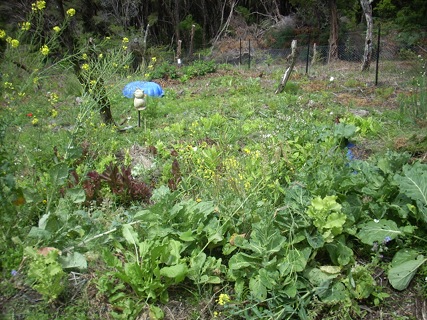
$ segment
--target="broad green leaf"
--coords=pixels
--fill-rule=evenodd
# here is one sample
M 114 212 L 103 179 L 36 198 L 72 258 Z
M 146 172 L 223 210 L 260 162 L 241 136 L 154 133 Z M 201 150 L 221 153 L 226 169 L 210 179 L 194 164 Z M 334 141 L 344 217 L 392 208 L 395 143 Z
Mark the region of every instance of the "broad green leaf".
M 297 284 L 295 281 L 288 284 L 284 287 L 283 292 L 290 298 L 294 298 L 297 294 L 298 291 Z
M 196 239 L 193 234 L 193 232 L 192 230 L 188 230 L 186 231 L 181 233 L 179 237 L 180 239 L 181 240 L 187 242 L 191 242 L 195 240 Z
M 149 319 L 156 320 L 160 320 L 164 318 L 164 313 L 162 309 L 154 305 L 150 305 L 149 308 Z
M 418 251 L 410 249 L 402 249 L 398 251 L 393 258 L 391 264 L 392 267 L 403 263 L 410 260 L 415 260 L 419 253 Z
M 346 245 L 344 236 L 339 237 L 341 238 L 337 238 L 337 240 L 333 242 L 326 245 L 326 248 L 330 256 L 332 262 L 340 266 L 344 266 L 347 265 L 353 261 L 354 254 L 353 250 Z
M 169 265 L 178 263 L 181 258 L 182 244 L 182 243 L 176 240 L 170 240 L 168 244 L 168 247 L 167 258 L 164 262 Z
M 373 245 L 375 243 L 373 242 L 382 243 L 388 236 L 390 239 L 394 239 L 398 236 L 403 234 L 401 230 L 400 231 L 395 222 L 390 220 L 380 219 L 382 220 L 377 220 L 371 221 L 367 223 L 362 226 L 360 231 L 356 235 L 362 242 L 369 245 Z
M 196 284 L 217 284 L 221 283 L 221 278 L 217 276 L 214 276 L 202 275 L 199 280 L 195 281 Z
M 312 268 L 304 271 L 304 274 L 307 279 L 315 286 L 320 286 L 324 283 L 328 282 L 333 279 L 339 276 L 339 274 L 337 273 L 331 273 L 325 272 L 318 268 Z
M 256 265 L 260 263 L 260 262 L 259 258 L 256 258 L 244 253 L 240 252 L 232 256 L 229 261 L 229 268 L 232 270 L 236 270 L 251 267 L 256 268 Z
M 202 251 L 198 251 L 194 250 L 193 253 L 196 253 L 195 256 L 191 256 L 190 259 L 190 263 L 189 276 L 192 275 L 191 279 L 193 279 L 198 275 L 201 273 L 203 266 L 206 260 L 206 254 Z
M 273 289 L 273 287 L 277 284 L 276 279 L 278 280 L 279 276 L 279 273 L 277 272 L 268 272 L 265 268 L 261 268 L 259 271 L 259 278 L 263 285 L 268 289 Z
M 66 193 L 67 196 L 76 204 L 83 203 L 86 199 L 86 195 L 84 190 L 80 187 L 75 187 L 77 188 L 68 189 Z
M 174 266 L 163 267 L 160 271 L 160 275 L 163 276 L 170 278 L 175 280 L 176 283 L 181 282 L 186 277 L 188 270 L 187 266 L 188 265 L 180 263 L 182 264 L 172 265 Z
M 264 301 L 267 297 L 267 289 L 262 282 L 259 275 L 255 275 L 257 276 L 251 278 L 249 282 L 249 287 L 251 294 L 256 300 L 260 301 Z
M 406 289 L 420 266 L 427 261 L 427 259 L 423 255 L 419 255 L 414 259 L 406 260 L 407 257 L 412 255 L 412 252 L 398 251 L 392 261 L 391 267 L 388 271 L 388 276 L 390 284 L 397 290 L 402 290 Z
M 240 298 L 243 296 L 245 289 L 245 282 L 243 278 L 240 277 L 236 279 L 234 287 L 237 297 Z
M 59 163 L 52 167 L 49 172 L 52 182 L 53 186 L 60 186 L 64 184 L 68 176 L 68 166 L 64 163 Z
M 171 194 L 171 192 L 169 188 L 167 186 L 163 185 L 158 188 L 154 190 L 153 189 L 153 193 L 151 199 L 156 202 L 160 201 L 167 196 Z
M 43 240 L 47 240 L 51 237 L 52 233 L 50 231 L 42 229 L 43 228 L 33 227 L 29 230 L 28 237 Z
M 324 239 L 320 233 L 316 231 L 313 235 L 310 235 L 305 229 L 305 233 L 307 241 L 312 248 L 314 249 L 318 249 L 324 246 Z
M 272 254 L 278 252 L 283 249 L 286 246 L 287 242 L 287 238 L 282 235 L 278 232 L 275 232 L 275 233 L 269 236 L 268 241 L 266 245 L 266 249 L 268 254 Z
M 427 164 L 422 164 L 417 162 L 413 165 L 404 165 L 403 170 L 404 176 L 398 175 L 398 174 L 393 177 L 398 184 L 401 192 L 417 202 L 419 209 L 422 214 L 425 221 L 427 221 Z
M 124 237 L 129 244 L 131 244 L 135 245 L 139 242 L 137 233 L 135 232 L 132 226 L 133 225 L 125 224 L 123 225 L 122 226 L 122 232 Z
M 338 123 L 334 128 L 334 136 L 338 138 L 344 138 L 348 139 L 352 137 L 357 131 L 359 129 L 355 125 L 343 123 Z
M 42 216 L 39 220 L 39 223 L 38 224 L 40 229 L 46 229 L 46 226 L 49 219 L 51 215 L 52 214 L 48 213 L 43 215 Z
M 304 270 L 307 264 L 309 257 L 311 253 L 311 249 L 308 247 L 301 250 L 294 249 L 290 250 L 289 251 L 287 255 L 287 260 L 291 267 L 294 272 L 300 272 Z
M 75 252 L 63 257 L 64 256 L 59 257 L 59 262 L 60 262 L 63 269 L 73 269 L 86 270 L 87 268 L 87 262 L 85 256 L 77 252 Z
M 319 296 L 323 302 L 334 302 L 338 301 L 342 302 L 344 300 L 348 297 L 348 291 L 344 285 L 344 284 L 340 282 L 335 282 L 332 286 L 321 293 L 321 295 L 319 292 Z

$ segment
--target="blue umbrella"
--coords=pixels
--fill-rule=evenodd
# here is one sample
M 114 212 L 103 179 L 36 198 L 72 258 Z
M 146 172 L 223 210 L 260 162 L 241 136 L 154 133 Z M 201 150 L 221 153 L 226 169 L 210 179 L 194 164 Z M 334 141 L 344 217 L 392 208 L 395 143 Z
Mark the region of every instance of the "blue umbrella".
M 137 89 L 143 90 L 144 92 L 147 96 L 158 97 L 162 97 L 164 94 L 164 92 L 160 85 L 154 82 L 142 81 L 134 81 L 129 83 L 123 88 L 122 92 L 125 97 L 130 98 L 134 98 L 134 94 Z M 138 110 L 138 127 L 142 126 L 141 125 L 141 119 L 140 110 Z
M 122 92 L 124 96 L 128 98 L 132 98 L 134 97 L 134 93 L 136 89 L 140 89 L 143 90 L 146 95 L 151 96 L 158 97 L 162 97 L 164 94 L 162 87 L 158 84 L 154 82 L 142 81 L 134 81 L 129 83 L 123 88 Z

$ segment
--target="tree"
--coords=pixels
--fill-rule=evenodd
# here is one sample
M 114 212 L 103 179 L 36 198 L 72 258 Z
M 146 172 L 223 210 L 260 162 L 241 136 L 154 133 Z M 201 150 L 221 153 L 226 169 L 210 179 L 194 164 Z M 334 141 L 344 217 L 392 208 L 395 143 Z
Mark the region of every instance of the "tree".
M 361 5 L 365 16 L 367 27 L 365 40 L 365 44 L 363 60 L 361 70 L 365 71 L 369 70 L 372 56 L 373 36 L 373 25 L 372 8 L 371 4 L 372 0 L 360 0 Z
M 339 38 L 338 33 L 339 26 L 338 21 L 338 16 L 337 5 L 336 0 L 328 0 L 330 15 L 330 26 L 329 47 L 329 52 L 328 61 L 337 60 L 338 58 L 338 42 Z
M 106 89 L 104 84 L 104 80 L 101 78 L 95 82 L 95 85 L 91 92 L 87 93 L 98 103 L 100 115 L 102 120 L 105 124 L 115 124 L 111 111 L 111 104 L 106 93 Z M 64 29 L 62 36 L 62 40 L 67 50 L 66 54 L 71 54 L 73 58 L 72 60 L 74 71 L 83 88 L 87 88 L 85 81 L 82 75 L 82 70 L 75 54 L 73 54 L 77 43 L 77 37 L 74 30 L 69 26 L 65 31 Z M 64 20 L 65 18 L 65 12 L 63 4 L 63 0 L 55 0 L 56 6 L 59 12 L 61 19 Z

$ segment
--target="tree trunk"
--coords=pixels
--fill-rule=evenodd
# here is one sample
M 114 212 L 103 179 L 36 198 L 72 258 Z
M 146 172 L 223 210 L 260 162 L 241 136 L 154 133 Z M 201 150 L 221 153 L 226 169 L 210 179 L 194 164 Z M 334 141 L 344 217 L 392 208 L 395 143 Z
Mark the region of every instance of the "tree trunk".
M 225 23 L 223 25 L 223 20 L 224 18 L 227 1 L 225 1 L 223 6 L 221 18 L 221 23 L 222 27 L 220 31 L 218 32 L 213 41 L 212 40 L 213 45 L 215 45 L 222 35 L 228 28 L 234 12 L 234 9 L 237 4 L 239 0 L 229 0 L 230 8 L 229 16 L 228 17 Z
M 279 85 L 275 92 L 275 94 L 281 93 L 285 87 L 288 80 L 295 64 L 297 51 L 297 40 L 293 40 L 291 44 L 291 53 L 288 58 L 290 61 L 289 65 L 285 72 Z
M 179 26 L 180 20 L 180 0 L 175 0 L 174 18 L 175 22 L 175 31 L 176 41 L 178 41 L 181 39 Z
M 361 69 L 363 71 L 365 71 L 369 70 L 372 56 L 373 36 L 373 22 L 371 0 L 360 0 L 360 1 L 363 11 L 365 15 L 367 26 L 364 52 L 363 61 Z
M 338 19 L 337 6 L 336 0 L 329 0 L 330 22 L 330 27 L 329 48 L 328 63 L 331 61 L 338 60 L 338 36 L 339 38 L 338 31 L 339 27 L 338 23 Z

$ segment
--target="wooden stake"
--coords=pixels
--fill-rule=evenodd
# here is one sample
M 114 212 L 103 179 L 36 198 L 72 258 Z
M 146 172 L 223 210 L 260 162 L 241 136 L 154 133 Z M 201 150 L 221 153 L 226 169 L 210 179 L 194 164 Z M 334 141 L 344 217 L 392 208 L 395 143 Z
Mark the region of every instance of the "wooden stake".
M 297 49 L 297 40 L 293 40 L 291 46 L 291 53 L 288 57 L 288 60 L 290 60 L 289 65 L 285 72 L 279 85 L 275 92 L 275 94 L 281 93 L 285 87 L 288 80 L 289 80 L 290 76 L 295 64 Z

